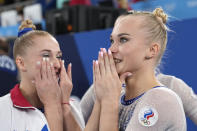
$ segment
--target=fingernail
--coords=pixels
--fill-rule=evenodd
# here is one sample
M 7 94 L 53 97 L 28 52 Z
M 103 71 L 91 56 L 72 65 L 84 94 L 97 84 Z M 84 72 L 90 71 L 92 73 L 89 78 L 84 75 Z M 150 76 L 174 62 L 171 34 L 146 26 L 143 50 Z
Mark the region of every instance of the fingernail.
M 98 64 L 98 60 L 96 60 L 96 64 Z
M 40 61 L 35 62 L 38 64 L 36 65 L 40 65 Z
M 43 57 L 43 61 L 47 60 L 45 59 L 47 58 Z
M 70 63 L 70 66 L 72 66 L 72 63 Z
M 49 58 L 46 58 L 46 61 L 49 61 Z
M 112 55 L 111 54 L 111 51 L 112 50 L 108 49 L 108 54 Z
M 100 54 L 102 58 L 103 56 L 103 52 L 101 50 Z
M 107 52 L 105 48 L 103 48 L 104 53 L 106 53 Z
M 50 63 L 51 67 L 53 67 L 53 63 Z
M 64 60 L 62 60 L 62 64 L 63 68 L 65 65 L 64 64 Z

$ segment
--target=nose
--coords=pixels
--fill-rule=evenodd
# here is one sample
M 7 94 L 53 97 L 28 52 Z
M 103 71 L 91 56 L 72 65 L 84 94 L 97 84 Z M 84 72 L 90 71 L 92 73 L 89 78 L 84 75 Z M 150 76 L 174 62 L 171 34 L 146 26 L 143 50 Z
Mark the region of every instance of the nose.
M 110 48 L 108 49 L 110 49 L 112 53 L 114 53 L 118 52 L 118 44 L 116 43 L 112 43 L 114 44 L 111 44 Z

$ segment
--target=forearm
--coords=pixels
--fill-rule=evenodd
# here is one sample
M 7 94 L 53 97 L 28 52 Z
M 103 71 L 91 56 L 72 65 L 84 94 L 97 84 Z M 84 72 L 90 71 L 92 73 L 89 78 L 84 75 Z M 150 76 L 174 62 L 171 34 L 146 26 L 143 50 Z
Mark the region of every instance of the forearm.
M 64 124 L 63 128 L 64 126 L 64 131 L 82 131 L 81 127 L 79 125 L 75 119 L 73 114 L 72 114 L 70 105 L 66 104 L 64 104 L 63 107 L 63 120 L 64 118 L 63 126 Z
M 94 105 L 93 110 L 86 126 L 84 131 L 99 131 L 99 127 L 100 115 L 101 107 L 100 103 L 96 100 Z
M 45 116 L 49 125 L 50 130 L 53 131 L 63 131 L 63 116 L 61 104 L 57 104 L 55 105 L 50 105 L 44 106 L 45 112 Z
M 101 114 L 99 127 L 99 131 L 118 131 L 119 129 L 118 125 L 119 115 L 118 117 L 119 109 L 119 105 L 118 101 L 111 101 L 103 100 L 101 103 Z

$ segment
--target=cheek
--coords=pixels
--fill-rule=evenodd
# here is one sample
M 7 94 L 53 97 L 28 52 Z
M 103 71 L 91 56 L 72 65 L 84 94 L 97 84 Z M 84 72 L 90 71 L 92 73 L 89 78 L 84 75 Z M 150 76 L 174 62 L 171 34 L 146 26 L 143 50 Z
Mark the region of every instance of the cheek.
M 124 66 L 126 71 L 134 71 L 141 67 L 141 65 L 143 62 L 144 58 L 144 54 L 142 50 L 138 49 L 131 49 L 127 48 L 123 53 L 124 54 L 123 57 Z
M 38 60 L 41 64 L 42 60 L 40 59 L 31 58 L 26 64 L 26 68 L 30 76 L 32 73 L 32 75 L 35 74 L 35 73 L 37 69 L 36 68 Z

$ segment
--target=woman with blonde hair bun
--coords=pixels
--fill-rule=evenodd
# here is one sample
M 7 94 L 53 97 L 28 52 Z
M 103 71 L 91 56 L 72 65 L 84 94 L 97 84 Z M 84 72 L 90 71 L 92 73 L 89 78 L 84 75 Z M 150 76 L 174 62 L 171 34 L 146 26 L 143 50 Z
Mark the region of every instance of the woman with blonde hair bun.
M 95 99 L 93 109 L 88 105 L 81 110 L 88 112 L 92 112 L 86 125 L 85 131 L 153 131 L 186 131 L 186 120 L 182 102 L 178 95 L 171 90 L 160 83 L 155 76 L 155 71 L 158 64 L 160 64 L 161 59 L 166 48 L 167 40 L 167 35 L 168 29 L 166 25 L 167 17 L 162 8 L 156 8 L 153 12 L 137 11 L 129 11 L 125 14 L 118 17 L 116 21 L 110 37 L 111 41 L 111 45 L 108 50 L 101 48 L 98 56 L 98 60 L 93 61 L 93 87 L 95 94 Z M 125 81 L 125 88 L 122 92 L 122 81 Z
M 60 49 L 59 45 L 55 38 L 47 32 L 43 31 L 37 30 L 30 20 L 27 20 L 22 22 L 21 26 L 19 28 L 18 37 L 15 41 L 13 51 L 14 57 L 18 70 L 20 74 L 20 83 L 15 86 L 10 92 L 10 93 L 0 98 L 0 127 L 2 131 L 58 131 L 69 130 L 80 131 L 84 126 L 82 117 L 80 113 L 76 108 L 73 102 L 69 100 L 72 89 L 71 64 L 68 65 L 67 72 L 64 66 L 64 61 L 60 58 L 62 58 L 62 53 Z

